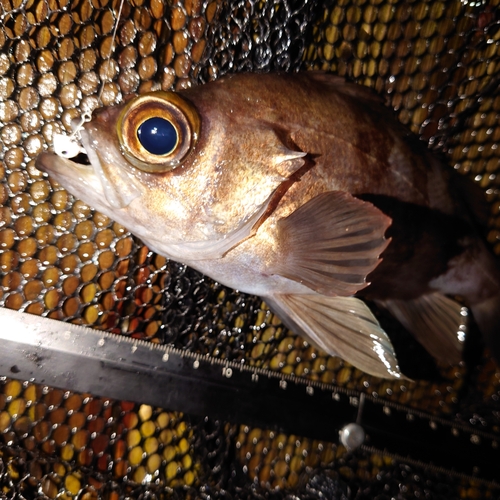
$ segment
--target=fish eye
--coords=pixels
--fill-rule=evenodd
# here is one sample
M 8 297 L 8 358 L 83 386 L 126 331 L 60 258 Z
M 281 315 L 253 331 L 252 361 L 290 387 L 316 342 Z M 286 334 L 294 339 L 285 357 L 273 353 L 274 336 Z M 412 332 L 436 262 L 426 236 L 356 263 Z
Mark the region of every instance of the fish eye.
M 178 140 L 177 130 L 171 122 L 163 118 L 155 117 L 146 120 L 138 127 L 137 132 L 138 139 L 141 144 L 147 151 L 153 155 L 162 156 L 170 154 L 174 150 Z
M 173 169 L 182 163 L 194 147 L 198 139 L 200 131 L 200 117 L 193 105 L 178 94 L 171 92 L 154 92 L 136 97 L 126 103 L 117 120 L 117 134 L 123 154 L 134 166 L 144 171 L 158 173 L 166 172 Z

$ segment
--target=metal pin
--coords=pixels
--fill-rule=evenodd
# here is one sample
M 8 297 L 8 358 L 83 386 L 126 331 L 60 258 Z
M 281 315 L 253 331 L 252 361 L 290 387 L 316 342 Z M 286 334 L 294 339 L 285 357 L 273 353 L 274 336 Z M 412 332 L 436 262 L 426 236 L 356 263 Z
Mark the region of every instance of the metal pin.
M 345 446 L 348 451 L 352 451 L 356 449 L 364 443 L 365 439 L 365 433 L 363 428 L 358 424 L 354 423 L 350 423 L 343 427 L 339 432 L 339 436 L 341 444 Z

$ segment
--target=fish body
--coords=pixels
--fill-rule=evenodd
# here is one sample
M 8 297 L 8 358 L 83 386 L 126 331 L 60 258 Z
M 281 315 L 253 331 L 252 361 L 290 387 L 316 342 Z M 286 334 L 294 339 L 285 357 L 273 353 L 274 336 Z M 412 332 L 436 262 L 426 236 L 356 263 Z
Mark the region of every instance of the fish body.
M 399 124 L 371 91 L 324 73 L 308 72 L 299 74 L 241 74 L 175 93 L 156 92 L 133 98 L 123 105 L 99 110 L 80 133 L 91 165 L 84 165 L 47 153 L 40 155 L 36 164 L 78 197 L 130 229 L 155 252 L 188 265 L 232 288 L 262 296 L 288 326 L 328 353 L 339 355 L 369 373 L 385 377 L 401 377 L 391 342 L 360 296 L 377 302 L 391 312 L 437 359 L 458 360 L 465 330 L 464 309 L 448 295 L 462 295 L 488 336 L 494 337 L 498 320 L 491 304 L 500 304 L 498 268 L 476 231 L 468 213 L 467 196 L 459 196 L 454 189 L 457 174 L 445 168 Z

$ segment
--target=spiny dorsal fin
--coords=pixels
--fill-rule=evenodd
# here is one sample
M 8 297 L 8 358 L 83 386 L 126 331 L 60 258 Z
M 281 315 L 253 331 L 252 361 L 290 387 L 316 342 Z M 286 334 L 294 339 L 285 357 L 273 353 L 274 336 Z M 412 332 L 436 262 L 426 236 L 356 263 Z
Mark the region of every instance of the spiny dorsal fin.
M 383 378 L 403 378 L 399 368 L 393 347 L 387 335 L 364 302 L 354 297 L 330 297 L 312 294 L 308 295 L 287 295 L 282 294 L 265 297 L 266 301 L 288 327 L 297 334 L 305 337 L 314 346 L 331 355 L 337 355 L 365 372 Z
M 368 87 L 346 81 L 345 78 L 323 71 L 308 71 L 306 74 L 310 79 L 333 88 L 337 91 L 353 98 L 357 101 L 361 101 L 368 106 L 378 108 L 383 108 L 383 98 L 372 89 Z
M 357 199 L 345 192 L 328 192 L 315 197 L 286 218 L 280 220 L 277 225 L 277 234 L 278 248 L 275 261 L 271 266 L 271 272 L 301 283 L 319 293 L 331 296 L 348 296 L 367 286 L 366 277 L 380 262 L 379 256 L 390 242 L 383 237 L 392 220 L 370 203 Z

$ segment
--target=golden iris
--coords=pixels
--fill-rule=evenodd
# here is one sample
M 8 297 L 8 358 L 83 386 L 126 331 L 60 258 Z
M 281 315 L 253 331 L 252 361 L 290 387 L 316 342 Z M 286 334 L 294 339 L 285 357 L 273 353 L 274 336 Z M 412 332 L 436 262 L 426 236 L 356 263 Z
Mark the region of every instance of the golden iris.
M 200 117 L 193 105 L 178 94 L 171 92 L 153 92 L 136 97 L 129 101 L 124 107 L 117 121 L 117 134 L 123 153 L 130 162 L 139 169 L 149 172 L 165 172 L 171 170 L 180 164 L 187 156 L 195 145 L 200 133 Z

